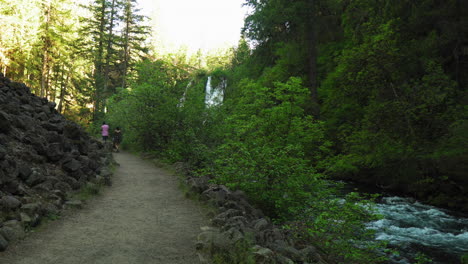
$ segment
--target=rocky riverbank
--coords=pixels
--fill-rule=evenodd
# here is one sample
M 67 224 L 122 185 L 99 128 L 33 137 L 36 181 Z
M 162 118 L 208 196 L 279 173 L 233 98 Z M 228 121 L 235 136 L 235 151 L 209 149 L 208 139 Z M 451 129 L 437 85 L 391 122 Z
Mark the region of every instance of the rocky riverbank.
M 249 203 L 248 198 L 242 191 L 232 191 L 222 185 L 210 184 L 208 178 L 186 176 L 186 183 L 192 192 L 199 194 L 202 199 L 217 208 L 217 212 L 211 219 L 212 227 L 205 227 L 198 237 L 197 250 L 208 259 L 217 257 L 218 261 L 224 257 L 230 260 L 241 257 L 243 262 L 250 258 L 254 263 L 275 264 L 310 263 L 323 264 L 327 263 L 316 248 L 311 245 L 300 245 L 288 231 L 277 226 L 260 210 L 255 208 Z M 188 175 L 183 163 L 177 163 L 176 168 L 179 173 Z M 237 254 L 245 254 L 240 256 Z
M 110 172 L 106 169 L 112 159 L 109 153 L 99 141 L 89 136 L 84 129 L 75 123 L 67 120 L 55 110 L 55 104 L 43 98 L 38 97 L 31 93 L 29 88 L 24 84 L 11 81 L 0 74 L 0 251 L 5 250 L 9 244 L 25 236 L 25 231 L 39 224 L 44 217 L 58 215 L 60 211 L 68 206 L 73 206 L 74 201 L 69 201 L 70 194 L 88 184 L 98 184 L 110 176 Z

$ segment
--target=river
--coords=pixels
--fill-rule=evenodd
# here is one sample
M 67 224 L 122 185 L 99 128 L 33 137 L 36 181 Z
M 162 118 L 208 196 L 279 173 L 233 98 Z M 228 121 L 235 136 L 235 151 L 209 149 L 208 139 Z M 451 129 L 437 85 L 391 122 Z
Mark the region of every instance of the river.
M 455 264 L 460 263 L 461 256 L 468 253 L 468 218 L 454 212 L 423 204 L 411 198 L 405 198 L 393 196 L 385 196 L 380 198 L 376 206 L 379 213 L 383 215 L 383 219 L 368 224 L 368 228 L 372 229 L 376 231 L 376 239 L 389 241 L 390 247 L 395 249 L 400 252 L 399 255 L 395 254 L 391 255 L 391 263 L 405 264 L 414 263 L 415 258 L 419 252 L 424 254 L 434 261 L 431 263 L 444 264 Z

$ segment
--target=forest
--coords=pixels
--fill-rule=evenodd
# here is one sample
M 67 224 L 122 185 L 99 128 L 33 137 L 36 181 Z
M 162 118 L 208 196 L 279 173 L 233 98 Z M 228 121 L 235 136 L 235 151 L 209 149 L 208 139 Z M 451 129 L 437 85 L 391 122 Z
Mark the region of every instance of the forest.
M 199 54 L 191 56 L 184 53 L 159 54 L 148 40 L 152 34 L 146 18 L 140 14 L 135 0 L 93 0 L 89 6 L 81 6 L 69 0 L 0 0 L 0 70 L 6 76 L 31 87 L 36 95 L 57 103 L 57 110 L 68 118 L 82 124 L 95 134 L 104 120 L 114 127 L 121 126 L 124 136 L 123 147 L 131 151 L 152 153 L 167 163 L 182 161 L 190 165 L 193 174 L 209 176 L 213 182 L 244 191 L 256 205 L 307 243 L 317 244 L 335 263 L 385 263 L 386 256 L 374 250 L 386 246 L 372 239 L 373 234 L 364 228 L 365 222 L 378 216 L 364 209 L 373 200 L 351 192 L 344 201 L 336 196 L 339 180 L 351 181 L 414 197 L 431 204 L 468 213 L 468 11 L 468 1 L 464 0 L 295 0 L 245 0 L 243 4 L 252 8 L 240 33 L 241 39 L 236 47 L 209 55 Z M 212 86 L 223 91 L 223 101 L 206 105 L 206 85 L 209 78 Z M 414 263 L 426 263 L 420 259 Z

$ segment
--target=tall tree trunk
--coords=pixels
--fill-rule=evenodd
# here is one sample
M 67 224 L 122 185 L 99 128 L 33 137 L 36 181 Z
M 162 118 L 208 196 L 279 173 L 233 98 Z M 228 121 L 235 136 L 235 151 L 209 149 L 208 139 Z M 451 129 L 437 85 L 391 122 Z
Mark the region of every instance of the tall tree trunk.
M 41 84 L 40 97 L 47 97 L 49 81 L 49 63 L 50 57 L 49 53 L 51 42 L 51 41 L 48 35 L 51 11 L 51 5 L 50 1 L 46 1 L 44 4 L 46 5 L 44 11 L 44 27 L 43 38 L 44 42 L 43 51 L 42 63 L 41 78 Z
M 65 66 L 63 66 L 63 68 L 61 72 L 60 92 L 59 97 L 59 102 L 57 107 L 57 111 L 62 114 L 63 114 L 62 110 L 63 106 L 63 101 L 65 96 L 66 90 L 66 86 L 68 82 L 69 74 L 67 74 L 67 78 L 66 82 L 64 77 L 65 73 Z
M 110 79 L 109 77 L 111 60 L 113 44 L 114 34 L 113 30 L 114 26 L 114 22 L 116 10 L 116 0 L 112 0 L 111 10 L 111 14 L 109 22 L 109 28 L 107 36 L 107 43 L 106 58 L 105 62 L 104 81 L 104 92 L 106 98 L 109 91 L 109 83 Z M 105 106 L 104 101 L 103 103 L 103 111 Z
M 101 103 L 103 96 L 102 96 L 104 84 L 103 78 L 104 74 L 104 67 L 103 63 L 104 53 L 104 46 L 105 30 L 107 22 L 106 19 L 106 0 L 101 0 L 101 9 L 99 15 L 99 32 L 97 52 L 95 61 L 94 78 L 94 84 L 95 88 L 93 97 L 94 101 L 93 108 L 93 120 L 95 121 L 99 119 L 99 114 L 102 110 L 101 107 Z
M 315 117 L 319 117 L 320 110 L 318 100 L 318 95 L 317 88 L 318 84 L 317 79 L 317 21 L 316 4 L 316 0 L 309 0 L 310 8 L 310 23 L 308 29 L 308 41 L 307 39 L 309 50 L 308 58 L 309 70 L 308 74 L 309 80 L 309 86 L 311 94 L 312 108 L 312 113 Z
M 123 42 L 124 53 L 123 56 L 122 77 L 122 88 L 126 88 L 126 81 L 128 69 L 129 51 L 129 38 L 131 23 L 132 12 L 132 8 L 131 1 L 127 0 L 125 10 L 125 24 L 126 24 L 124 33 Z

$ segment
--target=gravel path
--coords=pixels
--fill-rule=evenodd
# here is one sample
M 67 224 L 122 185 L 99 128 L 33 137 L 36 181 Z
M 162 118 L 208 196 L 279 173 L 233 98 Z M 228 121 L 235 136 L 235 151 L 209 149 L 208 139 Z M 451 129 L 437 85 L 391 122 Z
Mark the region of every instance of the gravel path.
M 121 166 L 115 171 L 112 188 L 104 188 L 102 194 L 91 201 L 84 209 L 76 211 L 51 224 L 45 226 L 43 230 L 32 233 L 24 240 L 17 244 L 10 247 L 6 252 L 0 253 L 0 264 L 76 264 L 80 263 L 93 264 L 194 264 L 199 263 L 194 247 L 197 235 L 200 231 L 200 227 L 207 223 L 201 208 L 191 201 L 184 198 L 182 191 L 178 187 L 178 181 L 176 177 L 165 171 L 154 166 L 149 162 L 127 153 L 114 154 L 115 159 Z

